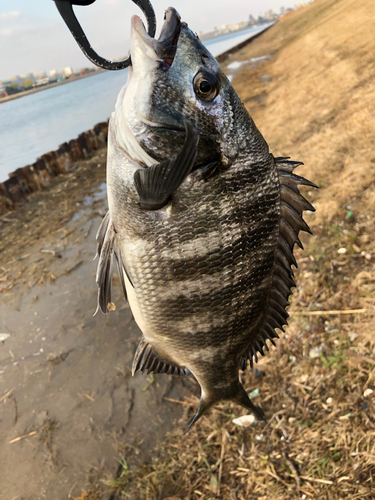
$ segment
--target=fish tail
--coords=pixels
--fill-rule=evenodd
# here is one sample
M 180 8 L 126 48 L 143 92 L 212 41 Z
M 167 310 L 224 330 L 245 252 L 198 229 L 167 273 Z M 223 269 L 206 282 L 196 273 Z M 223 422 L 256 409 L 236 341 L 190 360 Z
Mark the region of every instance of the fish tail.
M 187 433 L 191 428 L 202 416 L 216 401 L 211 401 L 202 395 L 200 401 L 198 408 L 196 413 L 192 419 L 189 423 L 188 427 L 185 432 L 184 435 L 188 434 Z
M 233 402 L 234 402 L 250 410 L 258 420 L 266 421 L 265 415 L 262 409 L 258 406 L 257 406 L 252 402 L 244 388 L 240 382 L 238 382 L 238 387 L 236 396 L 232 398 Z
M 204 414 L 208 409 L 221 400 L 230 400 L 239 405 L 251 411 L 258 420 L 262 421 L 266 420 L 263 410 L 252 402 L 239 380 L 236 381 L 220 391 L 215 391 L 212 393 L 207 393 L 202 390 L 200 402 L 196 413 L 190 422 L 187 429 L 184 434 L 185 435 L 191 428 Z

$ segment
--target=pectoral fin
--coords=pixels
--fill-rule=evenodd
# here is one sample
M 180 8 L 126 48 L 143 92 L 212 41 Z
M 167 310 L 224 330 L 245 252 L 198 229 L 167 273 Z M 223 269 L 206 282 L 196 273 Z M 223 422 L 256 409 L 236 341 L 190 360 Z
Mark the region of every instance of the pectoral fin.
M 108 211 L 99 228 L 96 236 L 97 242 L 97 256 L 99 256 L 99 261 L 97 269 L 96 280 L 98 288 L 98 299 L 97 308 L 95 314 L 100 310 L 106 315 L 108 312 L 108 305 L 111 301 L 111 290 L 113 267 L 113 255 L 117 261 L 119 274 L 125 298 L 127 299 L 124 275 L 126 275 L 132 287 L 134 287 L 132 280 L 126 266 L 126 262 L 122 251 L 116 242 L 116 233 L 109 213 Z
M 137 170 L 134 175 L 135 186 L 139 195 L 141 208 L 148 210 L 156 210 L 161 208 L 167 204 L 170 198 L 175 191 L 182 183 L 192 170 L 197 153 L 197 149 L 199 137 L 194 127 L 189 121 L 185 121 L 186 135 L 184 144 L 177 156 L 171 160 L 167 160 L 147 168 Z

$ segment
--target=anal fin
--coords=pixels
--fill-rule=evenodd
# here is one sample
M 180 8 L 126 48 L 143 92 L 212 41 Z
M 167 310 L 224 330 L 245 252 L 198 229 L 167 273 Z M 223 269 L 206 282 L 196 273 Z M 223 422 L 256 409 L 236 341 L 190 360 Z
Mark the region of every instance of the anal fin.
M 157 355 L 152 347 L 143 336 L 135 353 L 132 368 L 132 376 L 138 371 L 150 373 L 165 373 L 174 375 L 187 376 L 191 373 L 187 368 L 181 368 L 162 359 Z

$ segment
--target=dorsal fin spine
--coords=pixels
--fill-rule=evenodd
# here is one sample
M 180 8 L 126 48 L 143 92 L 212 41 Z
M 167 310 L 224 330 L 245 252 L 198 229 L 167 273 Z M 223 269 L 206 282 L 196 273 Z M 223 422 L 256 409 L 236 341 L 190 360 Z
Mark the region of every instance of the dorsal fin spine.
M 279 234 L 279 248 L 283 253 L 288 260 L 289 262 L 289 266 L 294 265 L 297 269 L 298 267 L 297 263 L 293 254 L 293 252 L 284 236 L 281 234 Z
M 273 298 L 278 301 L 279 304 L 284 308 L 290 305 L 289 302 L 281 292 L 276 288 L 274 288 L 271 292 L 270 297 Z
M 252 343 L 245 358 L 241 358 L 240 367 L 245 370 L 248 358 L 252 369 L 254 362 L 258 361 L 257 353 L 264 355 L 263 347 L 268 350 L 266 338 L 275 346 L 275 338 L 280 338 L 274 329 L 278 328 L 283 331 L 289 315 L 285 309 L 289 304 L 288 298 L 292 293 L 291 288 L 296 287 L 293 277 L 292 265 L 297 267 L 297 263 L 293 254 L 293 250 L 295 243 L 302 249 L 304 248 L 298 236 L 299 231 L 305 231 L 311 234 L 310 229 L 302 217 L 303 210 L 315 211 L 314 207 L 299 193 L 298 185 L 304 185 L 317 188 L 315 184 L 302 177 L 293 174 L 294 169 L 304 163 L 292 161 L 287 157 L 274 158 L 279 177 L 280 185 L 280 211 L 279 238 L 275 259 L 271 290 L 269 296 L 268 309 L 260 331 Z

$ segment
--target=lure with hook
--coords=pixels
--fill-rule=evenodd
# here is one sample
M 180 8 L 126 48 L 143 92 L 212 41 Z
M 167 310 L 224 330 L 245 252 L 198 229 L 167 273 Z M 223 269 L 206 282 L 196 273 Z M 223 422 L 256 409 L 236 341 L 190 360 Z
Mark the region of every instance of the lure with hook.
M 98 55 L 96 51 L 92 47 L 75 15 L 72 5 L 87 6 L 92 4 L 97 0 L 54 0 L 57 8 L 62 17 L 85 56 L 94 64 L 102 69 L 111 70 L 121 70 L 131 65 L 131 58 L 129 57 L 123 61 L 110 61 Z M 156 19 L 154 10 L 149 0 L 132 0 L 142 11 L 146 17 L 148 25 L 148 33 L 150 37 L 154 37 L 156 30 Z

